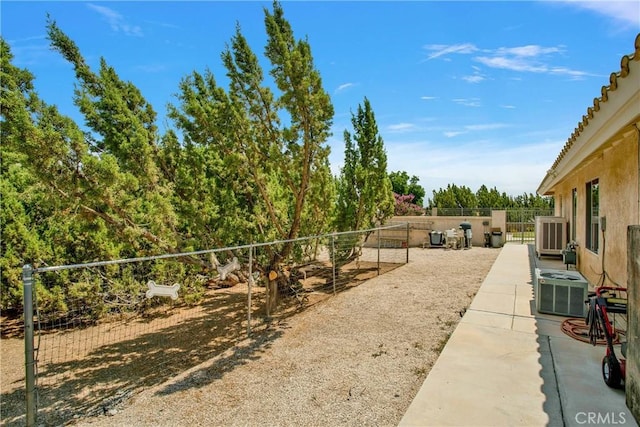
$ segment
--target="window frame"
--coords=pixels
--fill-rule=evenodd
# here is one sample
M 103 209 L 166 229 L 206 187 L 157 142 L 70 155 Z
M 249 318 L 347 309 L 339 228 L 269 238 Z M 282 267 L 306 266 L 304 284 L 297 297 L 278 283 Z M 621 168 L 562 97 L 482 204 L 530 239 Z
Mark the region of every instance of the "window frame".
M 600 223 L 599 212 L 600 208 L 599 179 L 596 178 L 586 183 L 585 217 L 586 221 L 585 232 L 585 245 L 588 250 L 597 254 L 599 250 L 599 229 Z
M 578 198 L 578 193 L 577 188 L 572 188 L 572 214 L 571 228 L 570 232 L 572 241 L 576 241 L 577 227 L 577 220 Z

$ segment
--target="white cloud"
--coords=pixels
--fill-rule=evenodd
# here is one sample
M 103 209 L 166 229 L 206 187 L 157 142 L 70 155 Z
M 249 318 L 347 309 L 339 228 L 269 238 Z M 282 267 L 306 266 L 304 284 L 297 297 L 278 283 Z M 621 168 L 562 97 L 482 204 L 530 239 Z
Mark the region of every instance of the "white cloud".
M 564 1 L 563 3 L 571 5 L 582 9 L 586 9 L 608 17 L 626 27 L 633 27 L 637 28 L 640 21 L 640 2 L 636 1 L 577 1 Z
M 553 67 L 549 69 L 549 73 L 554 74 L 567 75 L 575 78 L 576 79 L 580 79 L 587 76 L 590 76 L 591 74 L 586 72 L 575 70 L 569 69 L 565 67 Z
M 472 139 L 469 131 L 466 127 L 458 131 L 445 132 L 452 136 L 470 134 L 455 140 L 436 140 L 422 139 L 408 142 L 404 137 L 394 140 L 393 134 L 384 137 L 388 160 L 387 171 L 405 171 L 411 176 L 416 175 L 419 179 L 419 184 L 426 190 L 426 199 L 431 198 L 434 190 L 445 188 L 449 184 L 464 185 L 475 191 L 483 184 L 515 196 L 524 193 L 535 193 L 540 183 L 566 141 L 551 140 L 544 134 L 519 134 L 532 142 L 521 144 L 513 144 L 509 141 L 492 142 L 478 138 Z M 333 175 L 338 175 L 344 163 L 344 141 L 334 136 L 328 142 L 331 147 L 330 162 Z M 468 126 L 478 128 L 493 128 L 506 125 L 500 124 L 481 124 Z
M 89 8 L 99 13 L 109 24 L 112 30 L 116 32 L 121 32 L 127 35 L 134 36 L 142 36 L 143 34 L 141 27 L 127 23 L 122 15 L 110 8 L 93 4 L 86 4 Z
M 485 77 L 484 77 L 480 75 L 471 75 L 469 76 L 463 76 L 462 79 L 470 83 L 479 83 L 485 80 Z
M 469 133 L 473 132 L 477 132 L 500 129 L 510 126 L 502 123 L 489 123 L 487 124 L 467 125 L 463 126 L 458 130 L 447 130 L 442 132 L 445 137 L 450 138 Z
M 466 124 L 465 129 L 472 131 L 481 131 L 488 130 L 501 129 L 509 126 L 509 125 L 501 123 L 490 123 L 488 124 L 471 125 L 467 125 Z
M 354 86 L 354 83 L 345 83 L 340 85 L 339 85 L 337 89 L 335 91 L 336 93 L 341 92 L 349 88 Z
M 510 48 L 502 47 L 498 48 L 495 52 L 496 55 L 501 56 L 531 57 L 538 57 L 543 55 L 547 55 L 553 53 L 560 53 L 564 51 L 559 47 L 544 47 L 537 45 L 524 45 L 526 46 L 514 47 Z
M 417 129 L 415 125 L 410 123 L 399 123 L 397 124 L 393 124 L 388 126 L 387 128 L 389 131 L 396 132 L 405 132 Z
M 171 23 L 158 21 L 145 21 L 146 23 L 157 26 L 165 28 L 176 29 L 181 29 L 181 27 L 177 25 Z
M 419 99 L 426 100 L 433 100 L 437 99 L 437 97 L 431 96 L 423 96 Z
M 468 82 L 469 83 L 476 84 L 474 83 L 479 83 L 487 79 L 485 75 L 482 72 L 481 68 L 477 66 L 473 65 L 472 64 L 473 73 L 474 74 L 461 77 L 461 79 Z
M 548 54 L 561 52 L 561 48 L 545 48 L 538 46 L 530 45 L 526 46 L 511 48 L 498 48 L 492 56 L 478 56 L 473 59 L 489 67 L 509 70 L 523 72 L 542 73 L 556 75 L 566 75 L 575 79 L 579 79 L 589 75 L 589 73 L 560 66 L 552 66 L 544 62 L 543 57 Z
M 447 137 L 447 138 L 451 138 L 459 135 L 467 133 L 468 132 L 462 131 L 447 131 L 443 132 L 443 135 Z
M 452 99 L 453 102 L 458 104 L 461 105 L 469 107 L 480 107 L 481 105 L 480 100 L 477 98 L 455 98 L 457 99 Z
M 554 56 L 564 53 L 565 49 L 563 45 L 554 46 L 528 45 L 508 47 L 500 47 L 496 49 L 482 49 L 471 43 L 449 45 L 437 44 L 423 46 L 426 50 L 431 51 L 426 60 L 438 58 L 447 59 L 446 55 L 457 54 L 475 54 L 482 51 L 482 55 L 474 56 L 474 60 L 488 67 L 522 72 L 541 73 L 556 75 L 566 75 L 574 79 L 579 79 L 591 75 L 586 72 L 549 64 Z M 486 80 L 486 76 L 483 75 L 478 67 L 474 67 L 474 74 L 461 77 L 461 79 L 470 83 L 478 83 Z M 626 10 L 630 8 L 619 8 Z
M 541 73 L 548 70 L 546 67 L 534 64 L 527 60 L 521 57 L 510 58 L 503 56 L 497 56 L 491 57 L 481 56 L 473 59 L 489 67 L 496 68 L 507 69 L 515 71 L 520 71 Z
M 425 49 L 432 52 L 432 53 L 428 55 L 427 60 L 433 59 L 450 54 L 468 54 L 476 52 L 478 49 L 476 46 L 470 43 L 466 43 L 464 44 L 446 45 L 438 44 L 428 45 L 424 46 Z
M 44 63 L 50 63 L 53 61 L 65 62 L 60 56 L 55 54 L 48 45 L 44 36 L 25 39 L 18 41 L 10 40 L 9 43 L 11 46 L 11 53 L 15 56 L 13 61 L 15 65 L 23 67 Z M 23 46 L 21 42 L 27 42 L 28 44 Z
M 560 141 L 543 141 L 520 145 L 500 146 L 483 141 L 474 141 L 459 145 L 452 149 L 450 141 L 440 144 L 427 141 L 408 143 L 396 143 L 385 139 L 388 150 L 388 171 L 405 171 L 410 175 L 418 176 L 420 185 L 426 190 L 426 199 L 431 198 L 434 190 L 445 188 L 449 184 L 464 185 L 475 191 L 483 184 L 490 188 L 494 187 L 511 195 L 518 195 L 524 193 L 534 193 L 564 143 Z M 512 159 L 522 159 L 516 163 Z

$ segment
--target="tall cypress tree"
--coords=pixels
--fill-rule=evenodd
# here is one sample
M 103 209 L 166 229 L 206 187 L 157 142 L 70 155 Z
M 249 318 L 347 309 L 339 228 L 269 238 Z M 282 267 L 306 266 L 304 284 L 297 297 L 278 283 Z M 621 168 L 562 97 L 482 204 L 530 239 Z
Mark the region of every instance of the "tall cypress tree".
M 379 133 L 374 113 L 369 101 L 365 96 L 364 105 L 359 105 L 356 114 L 352 114 L 353 135 L 345 130 L 344 134 L 345 146 L 345 162 L 340 175 L 338 187 L 338 198 L 336 207 L 335 222 L 336 229 L 340 231 L 366 229 L 371 228 L 394 214 L 394 201 L 390 178 L 387 172 L 387 157 L 383 140 Z

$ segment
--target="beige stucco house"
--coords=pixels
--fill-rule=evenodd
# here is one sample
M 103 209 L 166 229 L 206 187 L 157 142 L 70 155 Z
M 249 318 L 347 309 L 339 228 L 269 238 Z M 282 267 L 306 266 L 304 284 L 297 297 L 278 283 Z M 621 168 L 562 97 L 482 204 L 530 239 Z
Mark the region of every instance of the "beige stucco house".
M 555 215 L 564 217 L 569 224 L 568 237 L 577 243 L 577 268 L 590 284 L 623 287 L 628 289 L 628 314 L 625 392 L 627 405 L 638 422 L 640 422 L 640 159 L 640 33 L 635 38 L 635 51 L 622 57 L 619 70 L 611 73 L 608 85 L 601 88 L 601 93 L 590 106 L 542 181 L 537 191 L 541 195 L 552 195 L 555 201 Z
M 591 284 L 598 285 L 606 278 L 606 284 L 627 287 L 627 257 L 627 229 L 629 225 L 640 224 L 640 151 L 639 147 L 640 123 L 640 33 L 635 40 L 635 52 L 621 58 L 620 69 L 611 73 L 608 85 L 602 87 L 601 91 L 583 116 L 539 186 L 537 194 L 553 196 L 555 201 L 555 215 L 564 217 L 568 223 L 568 240 L 577 242 L 577 268 Z

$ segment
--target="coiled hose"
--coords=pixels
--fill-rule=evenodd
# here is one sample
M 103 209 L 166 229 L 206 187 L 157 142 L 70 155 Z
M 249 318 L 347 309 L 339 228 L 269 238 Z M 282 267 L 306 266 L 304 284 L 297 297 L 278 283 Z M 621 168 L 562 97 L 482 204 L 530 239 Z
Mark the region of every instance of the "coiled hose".
M 594 345 L 607 345 L 604 330 L 604 320 L 596 309 L 596 303 L 593 297 L 589 299 L 589 307 L 586 318 L 569 318 L 563 321 L 561 328 L 565 334 L 577 340 Z M 619 329 L 614 329 L 612 344 L 620 344 L 620 336 L 626 333 Z

